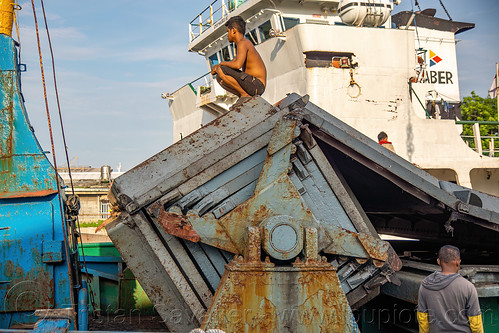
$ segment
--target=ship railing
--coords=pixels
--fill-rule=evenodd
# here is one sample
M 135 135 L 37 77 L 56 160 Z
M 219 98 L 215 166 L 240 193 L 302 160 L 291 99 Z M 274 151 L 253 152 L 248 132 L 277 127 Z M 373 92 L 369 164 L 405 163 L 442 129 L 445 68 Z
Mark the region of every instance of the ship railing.
M 491 157 L 499 157 L 499 135 L 498 131 L 499 127 L 499 121 L 456 121 L 455 123 L 459 125 L 471 126 L 473 135 L 461 135 L 462 139 L 467 143 L 467 145 L 478 153 L 482 155 L 487 155 Z M 487 126 L 491 127 L 495 126 L 495 135 L 481 135 L 480 130 L 480 126 Z
M 188 83 L 189 86 L 193 91 L 196 95 L 202 95 L 209 92 L 211 89 L 211 83 L 213 79 L 210 71 L 209 73 L 204 74 L 199 77 Z
M 227 17 L 230 13 L 236 9 L 248 0 L 215 0 L 198 15 L 189 23 L 189 42 L 191 42 L 198 37 L 207 29 L 214 25 L 221 20 Z
M 163 98 L 171 98 L 175 95 L 181 90 L 188 86 L 195 93 L 193 94 L 197 94 L 197 87 L 203 87 L 199 89 L 203 92 L 210 87 L 212 79 L 211 73 L 209 72 L 200 76 L 188 83 L 182 86 L 176 90 L 172 93 L 167 93 L 163 94 Z

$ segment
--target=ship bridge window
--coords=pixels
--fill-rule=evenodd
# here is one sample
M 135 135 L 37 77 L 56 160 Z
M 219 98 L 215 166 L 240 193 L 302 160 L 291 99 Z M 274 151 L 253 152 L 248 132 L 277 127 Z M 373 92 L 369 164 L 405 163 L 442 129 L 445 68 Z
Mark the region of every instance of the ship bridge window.
M 257 45 L 258 44 L 257 31 L 258 30 L 254 29 L 247 33 L 246 33 L 245 37 L 250 40 L 253 44 L 253 45 Z
M 222 48 L 221 52 L 222 58 L 221 56 L 223 62 L 224 61 L 229 61 L 231 60 L 231 56 L 229 51 L 229 47 L 227 46 L 223 48 Z
M 283 18 L 285 29 L 286 30 L 287 30 L 293 27 L 298 24 L 299 24 L 300 20 L 297 18 L 293 18 L 285 17 Z
M 349 68 L 353 67 L 352 61 L 353 53 L 347 52 L 338 52 L 316 51 L 311 51 L 309 52 L 305 52 L 305 64 L 306 68 L 321 67 L 327 68 L 328 67 L 345 68 Z M 341 59 L 348 59 L 347 63 L 342 63 Z
M 268 21 L 267 21 L 258 27 L 260 33 L 261 41 L 262 42 L 270 38 L 270 31 L 272 27 L 271 22 L 269 19 Z
M 209 57 L 209 61 L 211 66 L 212 67 L 220 63 L 219 59 L 218 58 L 217 51 L 217 53 L 214 54 Z

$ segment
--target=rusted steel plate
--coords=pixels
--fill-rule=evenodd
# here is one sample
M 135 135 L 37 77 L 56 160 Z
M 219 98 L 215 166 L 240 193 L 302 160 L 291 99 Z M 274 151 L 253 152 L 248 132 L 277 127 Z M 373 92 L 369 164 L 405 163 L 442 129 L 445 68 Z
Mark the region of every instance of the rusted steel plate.
M 57 190 L 40 190 L 42 191 L 26 192 L 0 192 L 0 198 L 2 199 L 15 198 L 26 198 L 39 197 L 43 197 L 55 194 L 59 193 L 58 192 Z
M 3 51 L 2 66 L 0 76 L 0 98 L 1 102 L 0 109 L 0 198 L 12 198 L 44 196 L 57 191 L 55 171 L 42 152 L 32 130 L 20 99 L 19 84 L 17 80 L 17 75 L 15 63 L 15 47 L 11 45 L 11 49 L 7 48 Z M 6 70 L 10 67 L 14 70 Z
M 167 212 L 161 209 L 158 217 L 158 221 L 167 233 L 193 242 L 198 242 L 201 238 L 193 228 L 191 224 L 187 218 L 180 214 Z
M 39 308 L 50 308 L 55 305 L 54 292 L 54 280 L 53 267 L 44 263 L 43 258 L 43 244 L 42 239 L 51 240 L 53 236 L 53 208 L 51 204 L 46 202 L 36 203 L 8 204 L 0 205 L 0 281 L 5 282 L 0 284 L 0 312 L 30 311 Z M 33 229 L 33 225 L 38 226 Z
M 281 332 L 284 326 L 291 332 L 353 332 L 352 314 L 344 293 L 332 266 L 326 263 L 321 266 L 316 264 L 308 266 L 304 264 L 300 267 L 266 267 L 264 263 L 259 267 L 249 263 L 248 264 L 232 262 L 228 266 L 217 292 L 213 303 L 202 325 L 204 329 L 218 328 L 228 332 Z

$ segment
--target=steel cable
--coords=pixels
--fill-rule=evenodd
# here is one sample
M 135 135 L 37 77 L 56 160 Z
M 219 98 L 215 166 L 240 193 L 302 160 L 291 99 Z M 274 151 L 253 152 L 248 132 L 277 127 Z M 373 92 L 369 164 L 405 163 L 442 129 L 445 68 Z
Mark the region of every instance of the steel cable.
M 49 48 L 51 56 L 52 68 L 56 101 L 58 109 L 59 118 L 63 142 L 68 169 L 68 171 L 72 193 L 72 196 L 68 198 L 67 202 L 70 209 L 73 213 L 77 213 L 80 207 L 79 198 L 75 195 L 71 169 L 68 152 L 68 149 L 63 122 L 58 91 L 54 56 L 51 41 L 43 0 L 40 0 L 48 41 Z M 84 267 L 89 290 L 90 300 L 95 311 L 96 306 L 89 276 L 83 246 L 81 235 L 81 230 L 79 220 L 77 214 L 75 214 L 76 218 L 76 223 L 78 230 L 83 260 Z M 74 201 L 77 200 L 77 203 Z M 74 207 L 77 205 L 77 208 Z
M 53 135 L 49 107 L 48 103 L 47 92 L 44 73 L 40 39 L 35 5 L 33 0 L 31 0 L 34 18 L 39 56 L 43 89 L 44 93 L 44 98 L 47 117 L 50 138 L 53 158 L 53 165 L 56 175 L 56 184 L 58 193 L 58 197 L 64 240 L 64 249 L 65 249 L 69 283 L 71 287 L 70 293 L 70 300 L 73 308 L 75 304 L 73 289 L 74 285 L 72 272 L 70 264 L 70 260 L 68 239 L 66 231 L 65 217 L 63 207 L 59 178 L 57 174 L 57 165 Z M 72 317 L 75 329 L 77 329 L 76 313 L 73 310 Z
M 452 20 L 452 19 L 446 8 L 443 3 L 442 0 L 439 0 L 440 3 L 448 17 L 451 22 Z

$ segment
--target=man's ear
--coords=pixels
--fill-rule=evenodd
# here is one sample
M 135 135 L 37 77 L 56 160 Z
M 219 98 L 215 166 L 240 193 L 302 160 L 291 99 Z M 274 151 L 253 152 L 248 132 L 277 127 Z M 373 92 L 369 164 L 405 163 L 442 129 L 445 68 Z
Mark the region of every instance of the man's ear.
M 437 264 L 440 266 L 441 265 L 440 260 L 441 259 L 437 258 Z

